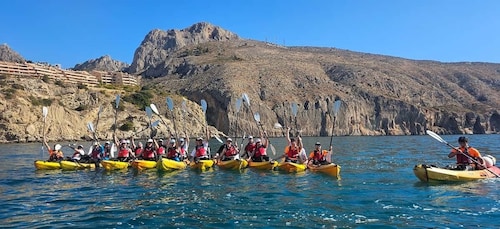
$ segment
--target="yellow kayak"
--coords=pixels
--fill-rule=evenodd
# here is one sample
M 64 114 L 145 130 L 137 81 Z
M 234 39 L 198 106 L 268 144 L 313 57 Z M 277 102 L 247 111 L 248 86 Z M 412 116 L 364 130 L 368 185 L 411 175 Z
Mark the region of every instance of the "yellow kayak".
M 278 162 L 276 161 L 271 162 L 267 161 L 261 162 L 255 162 L 251 161 L 248 163 L 248 167 L 257 169 L 266 170 L 273 170 L 277 165 L 278 167 Z
M 156 168 L 157 164 L 157 162 L 156 161 L 142 160 L 135 160 L 131 162 L 131 166 L 136 169 L 141 170 L 153 169 Z
M 104 160 L 100 162 L 102 163 L 101 164 L 104 169 L 109 171 L 114 170 L 118 170 L 127 169 L 129 166 L 130 165 L 129 162 L 116 161 L 110 160 Z
M 165 158 L 160 158 L 160 159 L 157 164 L 157 169 L 159 169 L 161 171 L 171 171 L 184 169 L 188 166 L 187 165 L 184 161 L 177 161 Z
M 306 167 L 307 166 L 303 164 L 299 164 L 290 162 L 281 162 L 283 163 L 279 163 L 277 167 L 276 167 L 278 170 L 290 173 L 297 172 L 305 171 Z
M 195 169 L 203 171 L 212 167 L 213 167 L 214 163 L 215 163 L 214 160 L 201 160 L 197 162 L 192 162 L 190 163 L 190 167 L 193 169 Z
M 87 169 L 95 169 L 95 164 L 93 163 L 82 163 L 70 161 L 64 161 L 64 160 L 60 162 L 61 168 L 63 170 L 70 170 Z
M 225 161 L 221 161 L 216 164 L 222 169 L 237 170 L 238 170 L 246 168 L 248 166 L 248 162 L 245 160 L 229 160 Z
M 340 166 L 333 163 L 329 164 L 316 166 L 312 164 L 308 166 L 308 169 L 312 170 L 311 171 L 324 173 L 328 175 L 337 177 L 341 174 L 340 173 L 341 166 Z
M 474 170 L 470 171 L 460 170 L 453 170 L 444 168 L 440 168 L 433 165 L 428 165 L 420 164 L 415 166 L 413 170 L 415 175 L 422 181 L 426 182 L 433 181 L 468 181 L 484 179 L 489 178 L 494 178 L 497 176 L 491 172 L 493 172 L 500 175 L 500 169 L 494 166 L 487 169 L 491 171 L 485 170 Z
M 34 163 L 36 169 L 41 170 L 54 170 L 61 169 L 61 166 L 59 162 L 51 162 L 39 160 L 36 160 Z

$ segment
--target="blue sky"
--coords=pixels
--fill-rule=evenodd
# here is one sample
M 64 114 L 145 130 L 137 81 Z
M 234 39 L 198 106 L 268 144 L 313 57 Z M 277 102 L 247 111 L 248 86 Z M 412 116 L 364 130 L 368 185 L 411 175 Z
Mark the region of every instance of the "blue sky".
M 348 0 L 341 1 L 329 0 L 293 1 L 265 0 L 155 1 L 149 0 L 137 1 L 125 0 L 121 1 L 103 0 L 27 0 L 23 1 L 2 1 L 2 12 L 0 16 L 0 43 L 5 43 L 29 60 L 63 64 L 64 68 L 72 67 L 78 63 L 107 54 L 118 60 L 131 63 L 135 50 L 149 31 L 156 28 L 165 30 L 185 28 L 197 22 L 206 21 L 234 32 L 244 38 L 273 42 L 290 46 L 313 46 L 332 47 L 362 52 L 388 55 L 414 59 L 436 60 L 445 62 L 466 61 L 475 61 L 500 63 L 500 1 L 492 0 L 473 1 L 467 0 L 423 0 L 415 1 L 393 0 L 368 0 L 364 1 Z

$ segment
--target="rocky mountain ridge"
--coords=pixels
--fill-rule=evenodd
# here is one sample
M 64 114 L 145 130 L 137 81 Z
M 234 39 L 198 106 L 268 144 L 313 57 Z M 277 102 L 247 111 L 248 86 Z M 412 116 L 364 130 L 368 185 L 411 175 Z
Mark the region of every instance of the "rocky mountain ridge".
M 25 62 L 25 59 L 18 53 L 12 49 L 6 44 L 2 44 L 1 46 L 0 44 L 0 61 L 12 62 L 21 63 Z
M 76 64 L 72 69 L 72 70 L 81 71 L 94 71 L 92 70 L 111 72 L 117 72 L 126 71 L 129 66 L 128 64 L 123 62 L 112 59 L 109 55 L 105 55 L 95 59 L 92 59 L 80 64 Z

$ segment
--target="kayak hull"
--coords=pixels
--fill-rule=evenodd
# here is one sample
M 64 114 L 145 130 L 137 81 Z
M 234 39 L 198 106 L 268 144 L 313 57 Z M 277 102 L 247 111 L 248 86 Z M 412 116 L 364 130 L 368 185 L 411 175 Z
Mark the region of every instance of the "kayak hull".
M 160 159 L 157 164 L 157 168 L 161 171 L 166 171 L 164 172 L 179 170 L 185 169 L 187 166 L 187 164 L 183 161 L 177 161 L 165 158 L 160 158 Z
M 61 166 L 59 162 L 51 162 L 39 160 L 36 160 L 34 163 L 36 169 L 39 170 L 54 170 L 61 169 Z
M 144 170 L 153 169 L 157 167 L 157 163 L 156 161 L 142 160 L 136 160 L 131 162 L 131 166 L 136 169 L 140 170 Z
M 197 162 L 192 162 L 191 161 L 190 166 L 192 169 L 199 170 L 203 171 L 208 169 L 214 166 L 214 160 L 201 160 Z
M 279 164 L 278 163 L 277 169 L 284 172 L 292 173 L 305 171 L 306 167 L 307 166 L 303 164 L 299 164 L 290 162 L 283 162 Z
M 433 165 L 420 164 L 415 166 L 413 170 L 416 177 L 420 180 L 424 182 L 441 181 L 452 181 L 454 182 L 479 180 L 484 179 L 497 177 L 492 172 L 498 174 L 500 173 L 500 169 L 494 166 L 487 169 L 491 171 L 485 170 L 474 170 L 470 171 L 458 170 L 453 170 L 444 168 L 440 168 Z
M 61 161 L 60 163 L 62 171 L 63 170 L 70 170 L 87 169 L 95 169 L 95 164 L 93 163 L 81 163 L 70 161 Z
M 311 165 L 307 168 L 314 172 L 318 172 L 326 174 L 332 176 L 337 177 L 341 174 L 340 173 L 341 166 L 340 166 L 333 163 L 329 164 L 317 166 Z
M 221 161 L 216 164 L 222 169 L 233 170 L 238 170 L 246 168 L 248 166 L 248 162 L 245 160 L 229 160 L 227 161 Z
M 251 161 L 248 163 L 248 167 L 257 169 L 262 170 L 273 170 L 277 165 L 278 167 L 278 163 L 277 161 L 271 162 L 267 161 L 261 162 L 255 162 Z
M 116 170 L 120 170 L 127 169 L 129 166 L 130 165 L 129 162 L 116 161 L 110 160 L 104 160 L 100 162 L 102 163 L 101 164 L 104 169 L 108 171 Z

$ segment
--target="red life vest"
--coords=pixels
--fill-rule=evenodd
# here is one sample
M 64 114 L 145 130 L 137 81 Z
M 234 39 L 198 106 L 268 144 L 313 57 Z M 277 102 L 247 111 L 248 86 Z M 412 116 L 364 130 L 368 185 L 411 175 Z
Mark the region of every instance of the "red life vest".
M 196 146 L 196 153 L 195 157 L 199 158 L 200 157 L 205 157 L 207 156 L 207 152 L 204 146 Z
M 160 146 L 157 150 L 157 154 L 160 155 L 166 154 L 165 153 L 165 148 L 162 146 Z
M 233 157 L 233 156 L 237 155 L 237 152 L 235 147 L 231 145 L 229 148 L 226 144 L 225 148 L 226 148 L 225 152 L 225 156 L 229 157 Z
M 180 153 L 181 157 L 184 157 L 182 158 L 186 157 L 186 149 L 183 147 L 180 148 Z
M 118 158 L 128 158 L 129 156 L 129 150 L 126 148 L 120 148 L 120 150 L 118 154 Z
M 294 159 L 297 159 L 299 154 L 298 147 L 292 148 L 292 146 L 289 146 L 289 148 L 287 154 L 288 158 L 296 160 Z
M 101 148 L 99 145 L 98 147 L 94 147 L 93 151 L 92 152 L 91 157 L 94 159 L 100 159 L 101 157 Z
M 463 164 L 468 165 L 472 163 L 472 161 L 464 155 L 460 153 L 456 155 L 457 159 L 457 164 Z
M 266 154 L 266 148 L 262 145 L 257 148 L 254 148 L 254 157 L 258 157 L 265 156 Z
M 313 158 L 312 158 L 313 160 L 321 162 L 322 161 L 326 161 L 325 154 L 321 151 L 317 151 L 315 150 L 313 154 Z
M 154 152 L 155 151 L 151 148 L 146 148 L 143 150 L 142 157 L 144 159 L 153 159 L 155 157 Z
M 136 157 L 138 157 L 141 153 L 143 150 L 143 148 L 139 147 L 137 147 L 134 151 Z
M 245 151 L 248 152 L 254 152 L 254 151 L 256 148 L 256 143 L 248 143 L 245 148 Z
M 177 157 L 178 157 L 178 152 L 174 149 L 176 148 L 169 147 L 167 157 L 169 159 L 173 159 Z

